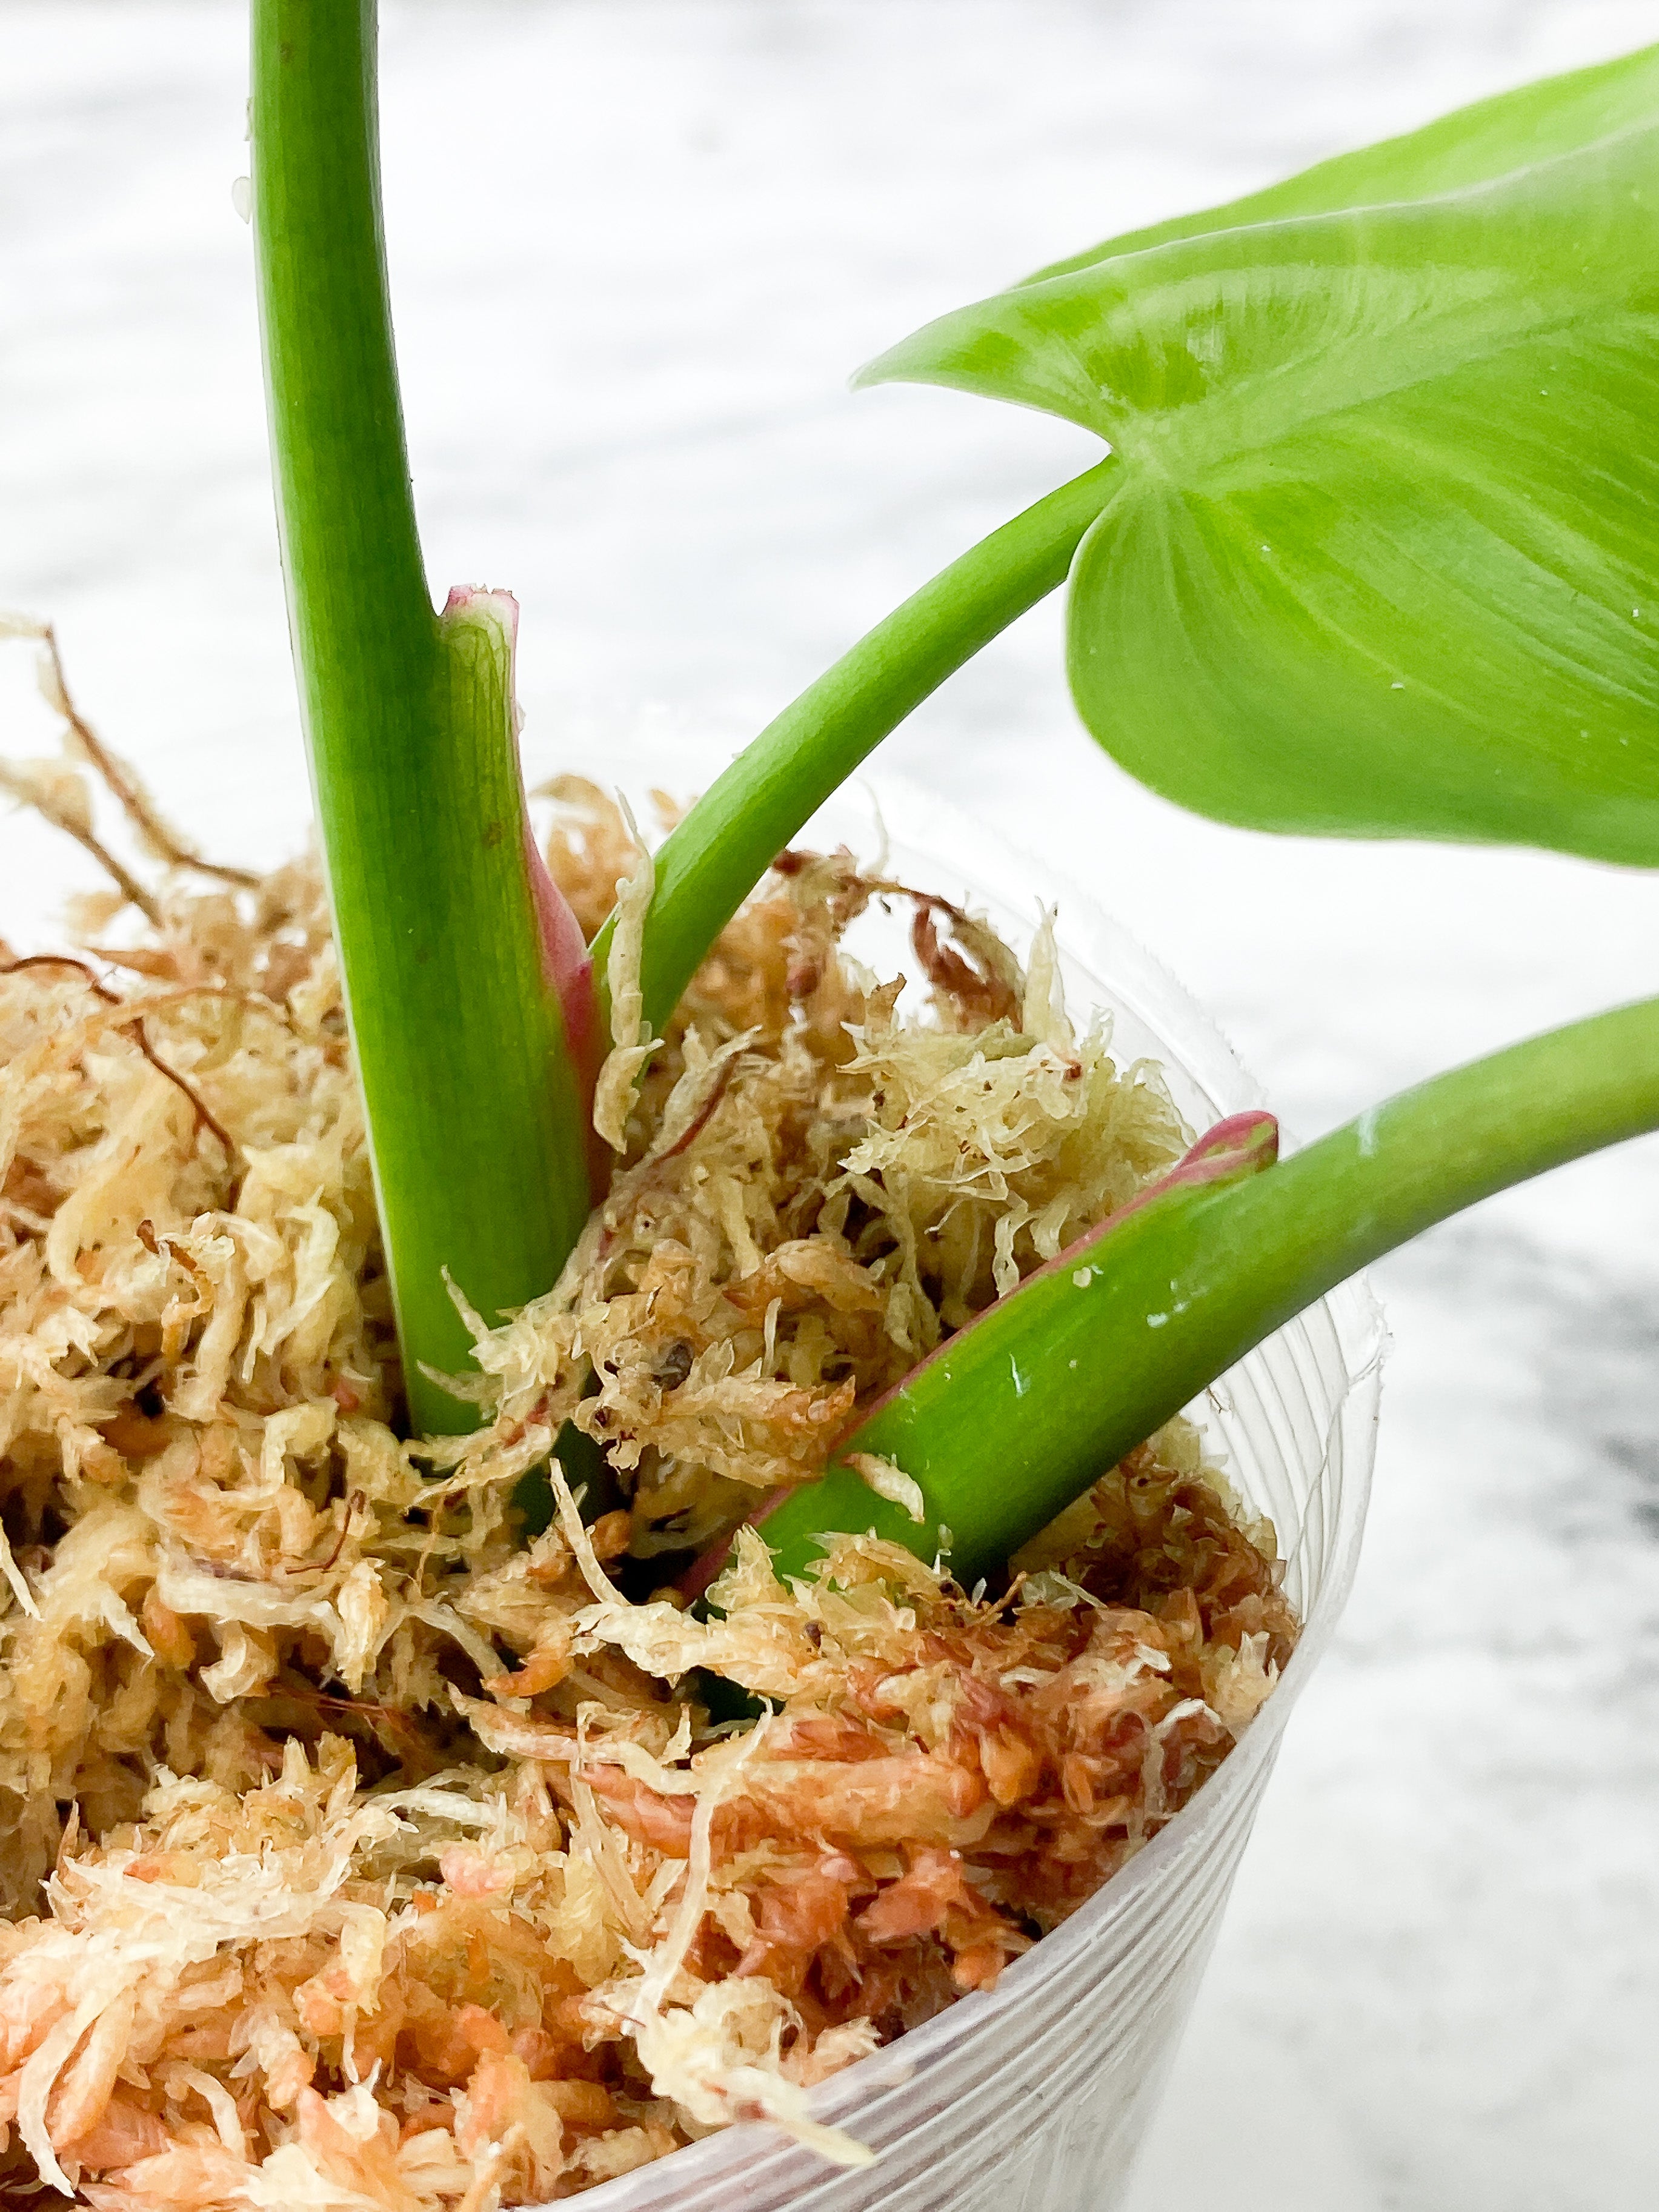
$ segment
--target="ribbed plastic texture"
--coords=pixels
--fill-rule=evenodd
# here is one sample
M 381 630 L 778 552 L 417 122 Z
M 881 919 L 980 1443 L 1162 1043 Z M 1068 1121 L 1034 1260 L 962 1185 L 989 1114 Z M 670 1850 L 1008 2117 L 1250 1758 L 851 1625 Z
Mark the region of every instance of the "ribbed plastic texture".
M 823 2087 L 816 2111 L 880 2152 L 873 2166 L 836 2170 L 760 2126 L 735 2127 L 584 2196 L 585 2212 L 1109 2212 L 1122 2203 L 1135 2154 L 1157 2103 L 1290 1712 L 1346 1597 L 1356 1565 L 1371 1468 L 1382 1333 L 1379 1312 L 1361 1285 L 1349 1285 L 1252 1353 L 1194 1409 L 1242 1493 L 1273 1519 L 1305 1633 L 1285 1677 L 1234 1753 L 1182 1813 L 1083 1910 L 1009 1967 L 994 1993 L 973 1996 Z M 832 802 L 802 843 L 847 844 L 870 863 L 887 835 L 884 873 L 965 900 L 1023 945 L 1041 907 L 1057 903 L 1062 964 L 1073 1015 L 1108 1009 L 1121 1057 L 1155 1056 L 1194 1128 L 1261 1099 L 1222 1036 L 1130 936 L 1050 872 L 923 793 L 880 777 Z M 907 915 L 871 915 L 868 955 L 884 975 L 916 967 L 902 944 Z M 684 756 L 641 763 L 638 781 L 686 787 Z

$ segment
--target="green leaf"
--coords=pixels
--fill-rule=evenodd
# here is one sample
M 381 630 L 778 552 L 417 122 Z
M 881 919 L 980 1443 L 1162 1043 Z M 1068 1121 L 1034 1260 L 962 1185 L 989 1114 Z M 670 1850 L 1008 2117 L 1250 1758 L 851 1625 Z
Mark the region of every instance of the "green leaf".
M 1527 85 L 1468 106 L 1411 133 L 1334 157 L 1242 198 L 1115 236 L 1036 272 L 1025 282 L 1034 283 L 1174 240 L 1291 217 L 1445 195 L 1543 162 L 1643 122 L 1651 116 L 1659 56 L 1657 46 L 1610 62 Z
M 1605 70 L 1538 87 L 1324 171 L 1324 186 L 1392 191 L 1389 202 L 1194 234 L 1106 258 L 945 317 L 882 357 L 864 377 L 935 381 L 1060 413 L 1107 438 L 1122 465 L 1114 498 L 1084 540 L 1072 576 L 1068 629 L 1072 688 L 1088 727 L 1133 774 L 1193 810 L 1257 829 L 1524 842 L 1644 865 L 1659 854 L 1659 48 Z M 1277 192 L 1316 197 L 1314 173 Z M 1547 157 L 1503 168 L 1534 146 Z

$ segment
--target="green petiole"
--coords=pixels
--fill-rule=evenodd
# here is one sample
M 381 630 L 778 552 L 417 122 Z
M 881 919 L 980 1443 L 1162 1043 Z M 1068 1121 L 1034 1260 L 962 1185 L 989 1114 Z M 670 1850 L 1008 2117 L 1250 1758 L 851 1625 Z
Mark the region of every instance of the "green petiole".
M 714 940 L 777 855 L 884 738 L 991 639 L 1066 580 L 1076 549 L 1113 494 L 1118 465 L 1110 457 L 1039 501 L 963 555 L 877 625 L 765 728 L 689 811 L 656 855 L 656 887 L 645 924 L 641 971 L 646 1020 L 659 1030 Z M 593 943 L 596 971 L 603 976 L 611 932 L 608 922 Z
M 872 1409 L 819 1480 L 788 1494 L 762 1522 L 781 1573 L 800 1574 L 820 1555 L 825 1534 L 871 1528 L 931 1560 L 945 1528 L 951 1571 L 967 1585 L 995 1571 L 1099 1476 L 1275 1329 L 1370 1262 L 1482 1198 L 1579 1157 L 1659 1127 L 1659 998 L 1613 1011 L 1517 1045 L 1402 1092 L 1274 1166 L 1271 1116 L 1242 1115 L 1210 1134 L 1164 1185 L 1073 1246 L 948 1340 Z M 923 1521 L 876 1494 L 847 1459 L 854 1452 L 891 1461 L 920 1487 Z
M 513 688 L 514 609 L 504 593 L 457 592 L 441 615 L 431 605 L 417 538 L 397 382 L 380 225 L 372 0 L 254 0 L 252 105 L 253 214 L 276 492 L 295 660 L 351 1032 L 361 1075 L 413 1430 L 454 1430 L 467 1413 L 422 1370 L 462 1369 L 471 1348 L 442 1280 L 445 1268 L 486 1315 L 526 1302 L 553 1281 L 589 1210 L 584 1071 L 594 1050 L 590 977 L 580 936 L 529 842 L 517 752 Z

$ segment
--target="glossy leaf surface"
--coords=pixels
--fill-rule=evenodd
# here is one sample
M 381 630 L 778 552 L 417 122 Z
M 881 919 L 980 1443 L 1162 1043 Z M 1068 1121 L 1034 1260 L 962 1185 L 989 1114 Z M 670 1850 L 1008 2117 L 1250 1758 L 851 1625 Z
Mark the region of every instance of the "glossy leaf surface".
M 942 319 L 875 362 L 865 378 L 935 381 L 1060 413 L 1109 440 L 1123 465 L 1115 495 L 1084 541 L 1072 575 L 1068 651 L 1073 695 L 1093 734 L 1141 781 L 1194 811 L 1260 829 L 1526 842 L 1642 865 L 1659 860 L 1659 49 L 1599 71 L 1555 81 L 1313 173 L 1210 219 L 1248 227 L 1134 236 L 1098 258 Z M 1363 189 L 1381 202 L 1322 214 L 1288 211 Z
M 1025 282 L 1034 283 L 1174 240 L 1282 219 L 1449 194 L 1550 160 L 1650 118 L 1659 70 L 1659 47 L 1571 73 L 1528 84 L 1466 106 L 1410 133 L 1334 157 L 1242 198 L 1117 235 L 1037 271 Z

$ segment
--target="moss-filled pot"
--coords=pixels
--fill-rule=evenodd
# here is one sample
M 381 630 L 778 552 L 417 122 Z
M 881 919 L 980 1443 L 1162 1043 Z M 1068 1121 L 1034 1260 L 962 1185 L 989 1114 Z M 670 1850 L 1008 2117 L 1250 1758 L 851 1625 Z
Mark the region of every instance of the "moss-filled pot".
M 842 1537 L 817 1578 L 785 1585 L 745 1531 L 700 1617 L 671 1578 L 779 1483 L 809 1480 L 872 1394 L 1157 1176 L 1251 1087 L 1220 1038 L 1127 935 L 932 796 L 892 783 L 828 806 L 715 951 L 648 1086 L 613 1102 L 620 1168 L 558 1286 L 478 1337 L 478 1429 L 405 1445 L 352 1070 L 314 870 L 199 893 L 176 868 L 132 929 L 100 908 L 103 969 L 46 954 L 9 967 L 11 1471 L 0 1749 L 28 1808 L 9 1845 L 0 2003 L 19 2130 L 10 2154 L 114 2212 L 182 2190 L 204 2203 L 348 2184 L 360 2200 L 442 2204 L 471 2189 L 520 2205 L 579 2192 L 621 2204 L 1000 2204 L 1018 2179 L 1034 2208 L 1114 2202 L 1164 2075 L 1292 1698 L 1347 1590 L 1368 1479 L 1379 1334 L 1363 1291 L 1346 1288 L 1254 1352 L 1177 1422 L 982 1586 L 952 1580 L 950 1545 Z M 594 787 L 568 786 L 549 855 L 576 907 L 604 914 L 635 845 Z M 719 1680 L 768 1702 L 750 1730 L 720 1727 Z M 899 1468 L 872 1459 L 870 1504 L 921 1495 Z M 635 763 L 640 793 L 687 767 Z
M 1135 2157 L 1161 2096 L 1291 1710 L 1346 1604 L 1358 1561 L 1371 1478 L 1384 1335 L 1381 1316 L 1363 1280 L 1346 1284 L 1252 1352 L 1212 1389 L 1200 1410 L 1205 1436 L 1249 1508 L 1273 1520 L 1302 1635 L 1281 1680 L 1230 1755 L 1176 1818 L 1075 1914 L 1008 1967 L 993 1991 L 969 1995 L 814 2092 L 814 2113 L 878 2151 L 873 2166 L 841 2172 L 763 2127 L 738 2125 L 587 2194 L 598 2212 L 1109 2212 L 1127 2198 Z M 1185 1120 L 1195 1128 L 1259 1102 L 1260 1091 L 1207 1016 L 1131 934 L 1040 863 L 916 786 L 881 775 L 871 780 L 891 873 L 962 900 L 1023 949 L 1039 905 L 1058 902 L 1056 939 L 1069 1004 L 1109 1012 L 1116 1057 L 1155 1059 Z M 872 842 L 872 795 L 848 792 L 817 818 L 809 842 L 868 850 Z M 661 781 L 670 763 L 651 757 L 635 774 L 641 788 Z

